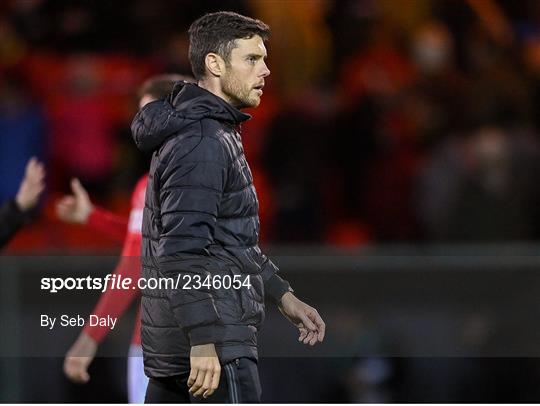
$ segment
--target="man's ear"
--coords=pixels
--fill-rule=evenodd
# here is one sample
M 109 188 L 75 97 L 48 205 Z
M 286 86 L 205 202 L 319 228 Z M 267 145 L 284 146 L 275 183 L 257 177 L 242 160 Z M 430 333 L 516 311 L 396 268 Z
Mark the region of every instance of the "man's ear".
M 225 63 L 223 59 L 218 55 L 214 53 L 208 53 L 205 58 L 205 65 L 210 74 L 216 77 L 220 77 L 224 73 L 225 69 Z

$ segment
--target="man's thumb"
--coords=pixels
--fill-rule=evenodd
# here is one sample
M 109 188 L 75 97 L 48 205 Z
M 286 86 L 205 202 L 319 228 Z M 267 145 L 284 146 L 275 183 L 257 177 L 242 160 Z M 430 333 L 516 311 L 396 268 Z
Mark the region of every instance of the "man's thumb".
M 87 195 L 86 191 L 83 187 L 80 182 L 77 178 L 73 178 L 71 181 L 71 188 L 73 192 L 76 196 L 85 196 Z

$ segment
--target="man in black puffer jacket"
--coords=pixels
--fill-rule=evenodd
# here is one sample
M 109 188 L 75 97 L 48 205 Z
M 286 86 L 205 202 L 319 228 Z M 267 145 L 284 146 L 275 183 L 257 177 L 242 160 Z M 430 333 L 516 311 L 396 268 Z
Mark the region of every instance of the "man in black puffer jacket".
M 311 345 L 323 340 L 325 326 L 317 311 L 295 297 L 288 283 L 277 274 L 278 269 L 258 248 L 259 223 L 257 197 L 237 126 L 251 117 L 238 109 L 259 105 L 265 78 L 270 73 L 265 64 L 266 51 L 264 43 L 270 29 L 262 22 L 230 12 L 219 12 L 202 16 L 190 27 L 190 60 L 198 85 L 179 82 L 167 100 L 148 103 L 137 115 L 132 124 L 133 137 L 140 150 L 153 152 L 143 220 L 142 275 L 146 278 L 170 278 L 181 281 L 178 286 L 159 289 L 143 289 L 142 312 L 142 341 L 146 374 L 151 378 L 146 395 L 146 402 L 187 402 L 198 396 L 209 397 L 211 402 L 259 402 L 261 393 L 257 369 L 257 331 L 263 321 L 265 296 L 278 304 L 282 313 L 300 329 L 300 340 Z

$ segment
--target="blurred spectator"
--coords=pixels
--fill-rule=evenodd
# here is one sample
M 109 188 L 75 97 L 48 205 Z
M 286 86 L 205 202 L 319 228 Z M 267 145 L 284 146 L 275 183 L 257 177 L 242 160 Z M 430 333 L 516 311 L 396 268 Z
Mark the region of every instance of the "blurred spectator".
M 286 13 L 279 7 L 279 2 L 273 1 L 253 1 L 249 2 L 256 15 L 272 27 L 272 35 L 269 39 L 269 46 L 273 50 L 270 54 L 270 68 L 273 72 L 270 80 L 275 81 L 280 92 L 287 95 L 293 95 L 307 87 L 320 84 L 326 79 L 330 68 L 332 49 L 332 44 L 329 31 L 325 21 L 325 15 L 329 7 L 329 0 L 313 0 L 309 1 L 296 1 L 288 3 Z
M 455 138 L 445 142 L 433 156 L 425 171 L 420 185 L 419 216 L 423 219 L 427 232 L 428 238 L 440 241 L 505 241 L 526 240 L 538 238 L 540 198 L 537 185 L 540 180 L 540 152 L 537 140 L 530 135 L 509 130 L 493 124 L 488 124 L 474 130 L 468 138 Z
M 414 34 L 411 44 L 411 55 L 417 74 L 416 82 L 413 88 L 409 90 L 404 106 L 407 116 L 411 119 L 416 140 L 418 145 L 429 146 L 448 133 L 456 131 L 463 118 L 463 99 L 467 97 L 466 90 L 468 84 L 466 78 L 457 68 L 454 41 L 446 25 L 436 19 L 431 19 L 420 24 Z
M 24 41 L 17 33 L 10 21 L 0 15 L 0 67 L 6 67 L 11 68 L 17 65 L 24 56 L 27 50 L 27 47 Z
M 0 201 L 4 201 L 15 194 L 19 186 L 19 179 L 24 173 L 26 163 L 31 156 L 43 157 L 45 140 L 45 120 L 41 108 L 33 99 L 25 82 L 21 76 L 11 72 L 0 78 L 0 174 L 2 178 L 0 185 Z
M 367 224 L 376 240 L 410 240 L 414 235 L 408 203 L 409 183 L 415 167 L 415 150 L 408 117 L 404 116 L 404 98 L 408 89 L 414 85 L 416 77 L 413 65 L 404 51 L 395 28 L 387 24 L 376 21 L 370 24 L 368 42 L 362 45 L 345 61 L 340 73 L 338 85 L 338 97 L 340 110 L 336 119 L 335 131 L 339 136 L 339 141 L 331 140 L 333 161 L 336 167 L 342 190 L 342 206 L 346 217 L 358 217 Z
M 320 164 L 325 161 L 324 151 L 321 144 L 323 137 L 327 135 L 327 124 L 324 112 L 320 112 L 320 106 L 308 102 L 309 100 L 316 101 L 315 97 L 310 99 L 301 96 L 290 101 L 275 118 L 273 123 L 270 127 L 263 154 L 265 168 L 269 175 L 275 194 L 275 222 L 274 239 L 283 242 L 300 242 L 317 241 L 322 238 L 323 224 L 330 219 L 323 217 L 321 192 L 326 188 L 323 175 L 324 167 Z
M 51 119 L 52 134 L 51 152 L 56 171 L 56 175 L 60 177 L 60 184 L 67 183 L 67 179 L 73 176 L 80 178 L 92 193 L 102 194 L 112 170 L 112 161 L 114 150 L 114 143 L 111 118 L 105 104 L 105 98 L 99 82 L 100 78 L 94 59 L 82 56 L 73 60 L 62 90 L 62 97 L 58 97 Z

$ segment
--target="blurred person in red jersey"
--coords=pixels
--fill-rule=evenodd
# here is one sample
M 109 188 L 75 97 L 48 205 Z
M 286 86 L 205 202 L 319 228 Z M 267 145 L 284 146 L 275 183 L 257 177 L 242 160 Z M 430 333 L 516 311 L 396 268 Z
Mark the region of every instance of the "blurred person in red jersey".
M 20 184 L 19 189 L 15 197 L 0 206 L 0 248 L 7 244 L 19 229 L 30 219 L 30 215 L 32 211 L 36 206 L 42 193 L 45 188 L 45 170 L 42 163 L 35 158 L 31 158 L 26 165 L 25 176 Z
M 71 181 L 72 195 L 65 196 L 56 204 L 57 216 L 63 221 L 85 225 L 91 229 L 102 232 L 124 242 L 121 257 L 114 274 L 136 281 L 140 275 L 141 229 L 143 208 L 148 174 L 144 174 L 140 179 L 134 189 L 131 200 L 131 210 L 129 219 L 123 218 L 93 204 L 86 190 L 77 178 Z M 64 371 L 68 378 L 74 382 L 85 383 L 90 379 L 88 368 L 95 356 L 99 345 L 105 338 L 110 329 L 102 326 L 91 326 L 87 323 L 76 341 L 65 356 Z M 130 403 L 143 403 L 148 379 L 144 374 L 142 359 L 140 328 L 140 317 L 138 313 L 128 359 L 128 398 Z M 100 317 L 121 317 L 132 302 L 140 297 L 140 289 L 112 289 L 104 292 L 92 313 Z M 179 75 L 169 74 L 152 77 L 142 85 L 138 93 L 140 109 L 149 102 L 167 97 L 176 82 L 181 80 L 192 81 L 193 79 Z

